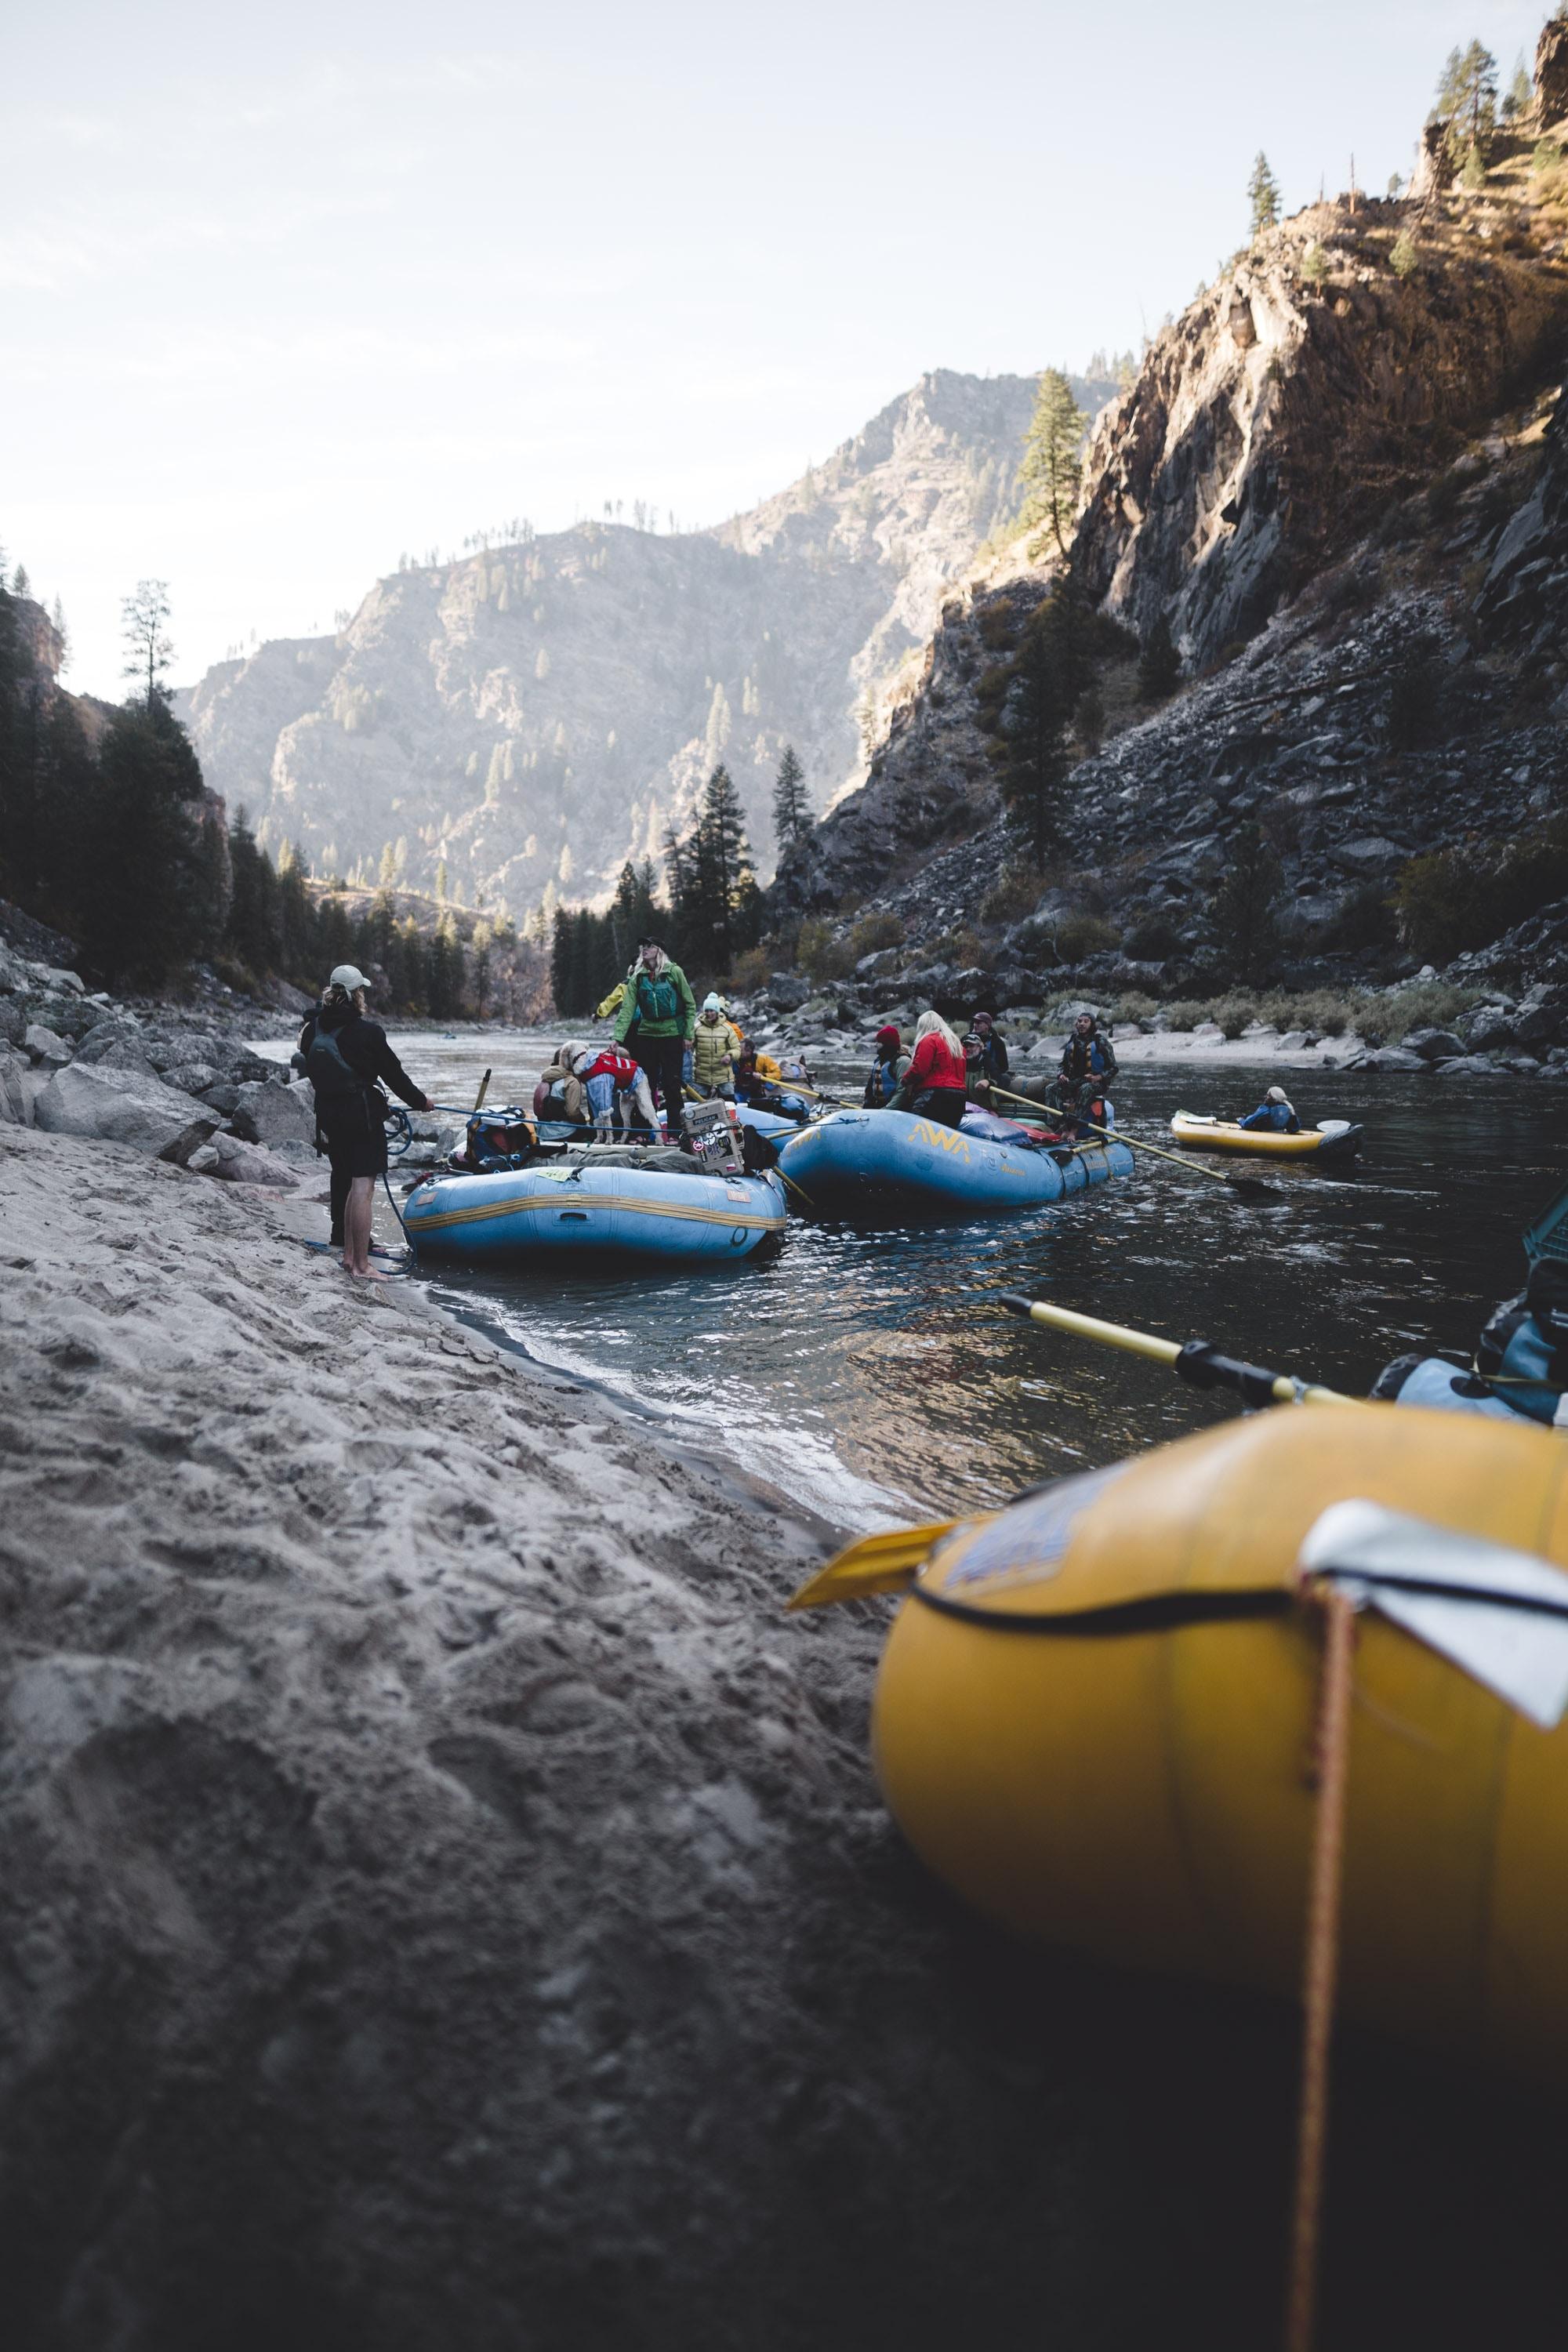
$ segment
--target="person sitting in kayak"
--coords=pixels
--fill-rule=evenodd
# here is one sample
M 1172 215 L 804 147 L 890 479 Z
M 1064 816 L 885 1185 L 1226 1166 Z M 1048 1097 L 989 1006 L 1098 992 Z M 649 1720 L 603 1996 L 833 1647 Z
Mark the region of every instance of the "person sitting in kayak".
M 993 1087 L 1005 1087 L 1011 1073 L 1006 1045 L 989 1011 L 980 1010 L 973 1014 L 970 1035 L 963 1040 L 968 1075 L 968 1091 L 972 1099 L 988 1105 Z
M 900 1032 L 897 1026 L 889 1024 L 879 1028 L 874 1040 L 874 1062 L 863 1091 L 863 1107 L 869 1108 L 888 1108 L 908 1074 L 911 1059 L 903 1050 Z
M 922 1014 L 917 1025 L 915 1045 L 909 1069 L 888 1106 L 955 1129 L 961 1125 L 966 1097 L 966 1071 L 963 1046 L 947 1022 L 933 1008 Z
M 1236 1122 L 1243 1129 L 1294 1134 L 1300 1131 L 1300 1120 L 1282 1088 L 1276 1084 L 1268 1088 L 1264 1101 L 1252 1112 Z
M 734 1097 L 734 1068 L 744 1044 L 741 1034 L 726 1016 L 722 1003 L 716 992 L 707 993 L 694 1031 L 692 1084 L 702 1098 Z

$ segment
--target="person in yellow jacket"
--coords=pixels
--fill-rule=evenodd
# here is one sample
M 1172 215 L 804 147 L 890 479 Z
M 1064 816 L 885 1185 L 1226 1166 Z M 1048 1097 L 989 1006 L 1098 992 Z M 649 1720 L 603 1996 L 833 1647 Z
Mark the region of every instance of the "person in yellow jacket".
M 616 983 L 610 992 L 595 1006 L 594 1016 L 595 1020 L 605 1020 L 618 1011 L 626 994 L 626 982 L 623 981 Z
M 710 992 L 705 998 L 692 1039 L 693 1067 L 692 1083 L 700 1096 L 732 1097 L 734 1066 L 742 1053 L 743 1042 L 740 1033 L 728 1019 L 719 994 Z

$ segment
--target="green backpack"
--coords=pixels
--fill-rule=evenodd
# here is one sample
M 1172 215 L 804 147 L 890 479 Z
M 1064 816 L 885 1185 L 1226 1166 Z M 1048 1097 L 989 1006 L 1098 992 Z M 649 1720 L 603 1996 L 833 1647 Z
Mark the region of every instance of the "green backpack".
M 638 975 L 637 983 L 637 1006 L 640 1018 L 649 1023 L 668 1023 L 677 1020 L 680 1001 L 676 984 L 667 972 L 654 978 L 645 972 Z

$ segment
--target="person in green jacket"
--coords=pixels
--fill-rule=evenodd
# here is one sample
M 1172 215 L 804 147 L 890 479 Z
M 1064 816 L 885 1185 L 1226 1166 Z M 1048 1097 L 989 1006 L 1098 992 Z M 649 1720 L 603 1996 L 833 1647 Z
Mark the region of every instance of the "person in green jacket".
M 650 1086 L 662 1099 L 666 1126 L 672 1141 L 682 1137 L 683 1071 L 685 1051 L 695 1034 L 697 1003 L 684 971 L 669 959 L 659 940 L 649 936 L 639 942 L 637 957 L 627 974 L 626 992 L 616 1013 L 615 1037 L 646 1071 Z

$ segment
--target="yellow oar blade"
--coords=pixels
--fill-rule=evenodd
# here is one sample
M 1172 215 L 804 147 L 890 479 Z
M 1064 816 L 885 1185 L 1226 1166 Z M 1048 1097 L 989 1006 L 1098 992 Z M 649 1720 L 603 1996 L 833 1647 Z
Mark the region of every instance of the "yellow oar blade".
M 953 1520 L 881 1533 L 860 1539 L 839 1553 L 801 1588 L 785 1605 L 789 1611 L 798 1611 L 905 1589 L 941 1538 L 962 1522 Z

